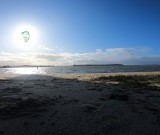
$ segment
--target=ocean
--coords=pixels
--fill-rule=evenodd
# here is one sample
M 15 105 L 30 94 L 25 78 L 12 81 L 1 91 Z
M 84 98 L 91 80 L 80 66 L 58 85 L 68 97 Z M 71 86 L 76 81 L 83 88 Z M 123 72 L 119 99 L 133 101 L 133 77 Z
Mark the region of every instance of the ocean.
M 64 66 L 46 67 L 38 67 L 38 70 L 37 67 L 28 67 L 10 68 L 0 68 L 0 74 L 46 74 L 63 73 L 68 73 L 66 74 L 73 73 L 110 73 L 127 72 L 147 72 L 160 71 L 160 65 L 125 65 L 121 66 Z

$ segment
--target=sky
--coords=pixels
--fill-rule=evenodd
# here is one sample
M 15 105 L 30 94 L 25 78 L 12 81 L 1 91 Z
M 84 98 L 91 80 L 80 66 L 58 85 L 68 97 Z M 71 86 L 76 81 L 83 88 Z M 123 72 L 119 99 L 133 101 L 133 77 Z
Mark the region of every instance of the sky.
M 160 0 L 1 0 L 0 3 L 0 55 L 0 65 L 61 65 L 84 64 L 112 64 L 117 63 L 130 65 L 149 64 L 160 64 Z M 27 30 L 30 34 L 30 38 L 28 42 L 24 42 L 21 33 Z

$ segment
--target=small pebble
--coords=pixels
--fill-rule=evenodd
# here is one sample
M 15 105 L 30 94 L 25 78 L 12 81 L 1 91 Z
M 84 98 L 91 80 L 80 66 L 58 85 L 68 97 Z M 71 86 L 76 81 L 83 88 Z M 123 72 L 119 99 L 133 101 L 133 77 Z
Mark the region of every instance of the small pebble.
M 0 131 L 0 135 L 4 134 L 4 131 Z
M 94 133 L 93 135 L 100 135 L 98 133 Z
M 28 125 L 28 122 L 24 122 L 23 125 L 26 126 Z
M 41 120 L 40 125 L 42 125 L 46 122 L 42 121 Z
M 51 125 L 55 125 L 54 121 L 53 123 L 52 121 Z
M 61 100 L 63 98 L 60 94 L 59 97 Z

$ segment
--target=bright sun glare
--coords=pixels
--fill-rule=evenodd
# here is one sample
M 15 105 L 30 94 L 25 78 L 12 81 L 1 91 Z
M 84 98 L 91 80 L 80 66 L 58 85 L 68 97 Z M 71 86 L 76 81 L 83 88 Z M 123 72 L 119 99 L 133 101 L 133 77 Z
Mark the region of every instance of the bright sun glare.
M 37 30 L 36 28 L 30 25 L 22 25 L 20 26 L 15 29 L 14 36 L 14 43 L 15 43 L 17 47 L 23 48 L 28 47 L 34 45 L 37 41 L 37 34 L 38 36 Z M 26 43 L 22 34 L 22 32 L 25 32 L 23 31 L 28 31 L 30 36 L 29 40 L 28 40 Z

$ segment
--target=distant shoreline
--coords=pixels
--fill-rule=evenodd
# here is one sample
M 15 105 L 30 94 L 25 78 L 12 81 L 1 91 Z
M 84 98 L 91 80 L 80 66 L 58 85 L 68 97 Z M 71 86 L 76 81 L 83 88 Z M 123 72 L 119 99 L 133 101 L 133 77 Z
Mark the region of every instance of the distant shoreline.
M 21 67 L 19 68 L 24 67 L 56 67 L 52 65 L 27 65 L 13 66 L 6 65 L 4 66 L 0 66 L 0 68 L 18 68 Z M 84 65 L 69 65 L 72 66 L 125 66 L 122 64 L 86 64 Z
M 160 66 L 160 64 L 146 65 L 131 65 L 117 64 L 75 64 L 73 65 L 64 65 L 62 66 L 63 65 L 59 66 L 55 65 L 57 66 L 53 65 L 14 65 L 16 66 L 8 65 L 0 66 L 0 68 L 26 68 L 30 67 L 28 68 L 33 67 L 37 67 L 35 68 L 40 67 L 73 67 L 71 66 L 75 67 L 79 67 L 77 66 L 81 67 L 85 67 L 86 65 L 86 67 L 93 66 L 95 67 L 100 66 L 109 66 L 107 67 L 112 66 Z
M 75 66 L 125 66 L 122 64 L 85 64 L 83 65 L 72 65 Z

